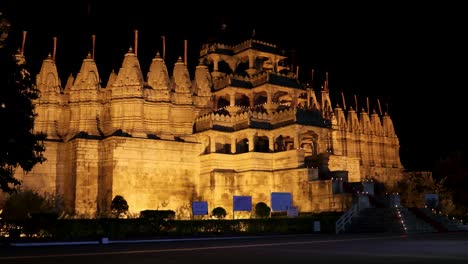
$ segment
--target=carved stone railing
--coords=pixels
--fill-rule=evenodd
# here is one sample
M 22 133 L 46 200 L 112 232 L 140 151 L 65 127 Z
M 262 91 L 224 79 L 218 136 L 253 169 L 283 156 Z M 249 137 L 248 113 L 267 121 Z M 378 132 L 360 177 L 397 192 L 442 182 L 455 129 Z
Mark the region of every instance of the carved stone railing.
M 248 110 L 248 108 L 240 108 L 239 112 L 234 115 L 217 113 L 213 113 L 207 114 L 203 116 L 198 117 L 195 121 L 195 128 L 196 132 L 204 131 L 211 129 L 216 126 L 220 127 L 231 128 L 233 130 L 237 130 L 249 127 L 251 121 L 270 124 L 272 126 L 283 123 L 290 122 L 290 123 L 294 122 L 296 117 L 294 108 L 289 108 L 276 112 L 269 113 L 265 112 Z

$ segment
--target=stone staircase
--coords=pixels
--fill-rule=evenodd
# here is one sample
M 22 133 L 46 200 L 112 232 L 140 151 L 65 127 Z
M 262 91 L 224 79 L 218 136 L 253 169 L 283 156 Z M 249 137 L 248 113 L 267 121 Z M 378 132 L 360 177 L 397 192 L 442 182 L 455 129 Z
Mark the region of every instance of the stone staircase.
M 437 230 L 431 225 L 425 221 L 419 218 L 411 212 L 405 207 L 370 207 L 361 210 L 357 216 L 353 217 L 350 224 L 344 232 L 347 233 L 396 233 L 401 234 L 410 233 L 437 232 Z
M 427 222 L 433 222 L 437 227 L 437 225 L 442 226 L 445 231 L 453 232 L 456 231 L 467 231 L 468 229 L 468 225 L 464 225 L 461 221 L 455 219 L 451 219 L 444 215 L 435 213 L 431 209 L 427 208 L 411 208 L 409 209 L 421 211 L 420 212 L 430 220 Z
M 428 208 L 403 207 L 400 203 L 399 196 L 394 194 L 383 196 L 376 196 L 365 193 L 360 193 L 353 205 L 336 221 L 336 233 L 393 233 L 404 234 L 413 233 L 436 232 L 468 231 L 468 226 L 459 221 L 452 219 L 440 214 L 436 214 Z

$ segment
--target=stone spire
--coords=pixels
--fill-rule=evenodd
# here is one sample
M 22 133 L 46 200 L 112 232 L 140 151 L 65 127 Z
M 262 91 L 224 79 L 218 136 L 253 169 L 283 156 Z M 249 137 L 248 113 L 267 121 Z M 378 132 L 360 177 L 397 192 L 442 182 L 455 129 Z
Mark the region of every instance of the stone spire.
M 148 85 L 153 88 L 156 92 L 156 100 L 161 101 L 170 101 L 170 80 L 167 68 L 165 63 L 159 52 L 157 52 L 156 57 L 152 61 L 149 71 L 147 75 Z
M 111 122 L 109 127 L 105 127 L 104 131 L 114 132 L 120 130 L 124 133 L 128 133 L 133 137 L 146 137 L 143 124 L 144 102 L 144 81 L 139 62 L 137 57 L 131 47 L 128 52 L 125 54 L 123 62 L 116 79 L 111 88 L 112 94 L 112 99 L 121 99 L 112 102 Z
M 191 84 L 191 82 L 188 70 L 183 61 L 181 57 L 179 57 L 177 62 L 175 63 L 173 71 L 174 87 L 174 91 L 177 93 L 186 93 L 190 92 Z
M 370 117 L 371 127 L 372 125 L 372 131 L 373 131 L 375 135 L 379 135 L 379 136 L 383 134 L 382 127 L 379 115 L 376 112 L 374 108 L 373 112 Z
M 200 64 L 196 67 L 195 74 L 195 94 L 199 96 L 211 96 L 211 89 L 213 84 L 212 81 L 211 75 L 209 71 L 207 66 L 200 62 Z
M 70 74 L 67 80 L 64 90 L 66 91 L 70 91 L 73 85 L 75 79 L 73 75 L 74 74 Z
M 322 114 L 324 118 L 329 118 L 330 113 L 332 113 L 333 112 L 331 102 L 329 95 L 329 91 L 323 89 L 321 92 L 321 106 Z
M 345 130 L 347 126 L 346 118 L 345 117 L 344 112 L 341 107 L 338 106 L 340 105 L 337 105 L 334 110 L 334 116 L 336 117 L 337 127 L 337 128 L 341 130 Z
M 359 121 L 357 115 L 357 114 L 353 108 L 354 107 L 350 107 L 347 117 L 348 131 L 356 133 L 357 131 L 358 133 L 360 128 Z
M 202 115 L 211 111 L 212 104 L 213 106 L 211 89 L 213 85 L 211 75 L 207 66 L 203 64 L 202 60 L 201 60 L 195 71 L 195 78 L 193 84 L 194 97 L 193 98 L 194 104 L 199 110 L 199 115 Z
M 67 136 L 71 138 L 80 133 L 86 133 L 87 135 L 98 136 L 100 135 L 96 120 L 99 120 L 100 110 L 99 94 L 100 84 L 101 83 L 95 62 L 92 57 L 90 52 L 83 61 L 81 68 L 69 92 L 70 122 L 69 132 Z
M 386 111 L 383 117 L 382 116 L 382 121 L 383 131 L 384 135 L 390 137 L 396 137 L 393 124 L 392 120 Z
M 60 139 L 59 132 L 60 128 L 63 124 L 59 123 L 60 110 L 60 106 L 63 102 L 62 96 L 61 81 L 60 81 L 55 62 L 50 53 L 47 58 L 43 62 L 39 73 L 36 77 L 36 84 L 40 94 L 36 104 L 36 111 L 37 115 L 35 119 L 34 132 L 46 134 L 48 139 Z
M 310 85 L 308 84 L 306 88 L 307 98 L 307 106 L 309 109 L 320 110 L 320 106 L 317 100 L 317 97 L 314 90 L 313 89 L 312 85 Z
M 61 84 L 55 62 L 52 57 L 50 53 L 47 58 L 43 62 L 39 73 L 36 78 L 36 83 L 37 87 L 41 92 L 41 98 L 44 99 L 48 97 L 53 96 L 57 94 L 60 94 L 61 90 Z
M 140 91 L 143 86 L 144 82 L 143 76 L 137 56 L 134 53 L 131 47 L 128 52 L 125 54 L 123 62 L 113 86 L 137 86 Z
M 109 76 L 108 81 L 106 87 L 110 88 L 115 82 L 117 78 L 117 75 L 114 70 L 112 70 Z
M 176 104 L 192 104 L 191 91 L 191 82 L 188 70 L 181 57 L 179 57 L 178 61 L 175 63 L 173 73 L 173 79 L 172 83 L 173 87 L 172 101 Z
M 79 71 L 73 85 L 72 90 L 98 90 L 101 86 L 101 82 L 98 71 L 95 61 L 91 58 L 91 54 L 88 54 L 87 58 L 83 60 L 80 71 Z
M 371 134 L 372 132 L 372 128 L 370 122 L 369 116 L 365 109 L 363 108 L 360 113 L 359 118 L 360 130 L 361 128 L 362 133 L 367 134 Z

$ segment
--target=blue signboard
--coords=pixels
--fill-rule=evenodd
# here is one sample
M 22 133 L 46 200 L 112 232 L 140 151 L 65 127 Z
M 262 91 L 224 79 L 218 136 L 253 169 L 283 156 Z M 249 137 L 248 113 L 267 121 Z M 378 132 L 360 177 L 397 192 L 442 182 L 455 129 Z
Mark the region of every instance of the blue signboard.
M 298 208 L 293 206 L 292 206 L 288 208 L 287 211 L 287 216 L 290 217 L 297 217 L 299 213 Z
M 293 206 L 292 205 L 292 195 L 291 193 L 283 192 L 272 192 L 271 195 L 271 205 L 272 211 L 287 211 L 289 207 Z
M 208 203 L 203 201 L 198 201 L 200 202 L 192 202 L 192 214 L 195 215 L 208 215 Z
M 236 211 L 251 211 L 252 209 L 252 197 L 250 196 L 234 196 L 233 199 L 233 210 Z

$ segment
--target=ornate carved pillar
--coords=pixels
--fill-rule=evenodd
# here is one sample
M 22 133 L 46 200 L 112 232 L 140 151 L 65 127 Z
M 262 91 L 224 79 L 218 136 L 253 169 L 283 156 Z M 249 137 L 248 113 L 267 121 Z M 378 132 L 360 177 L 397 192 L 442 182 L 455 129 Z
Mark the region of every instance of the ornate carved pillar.
M 250 51 L 248 54 L 249 64 L 249 69 L 246 70 L 246 72 L 250 75 L 252 75 L 256 73 L 255 64 L 256 57 L 254 53 L 255 52 Z
M 274 152 L 274 135 L 268 137 L 269 139 L 269 152 Z
M 215 137 L 214 135 L 210 137 L 210 153 L 216 153 L 216 144 Z
M 234 154 L 236 153 L 236 138 L 234 137 L 232 138 L 231 139 L 231 153 Z
M 235 106 L 235 92 L 230 92 L 229 94 L 230 106 Z
M 254 139 L 254 135 L 252 134 L 253 135 L 248 135 L 248 148 L 249 152 L 253 152 L 254 150 L 255 144 Z

